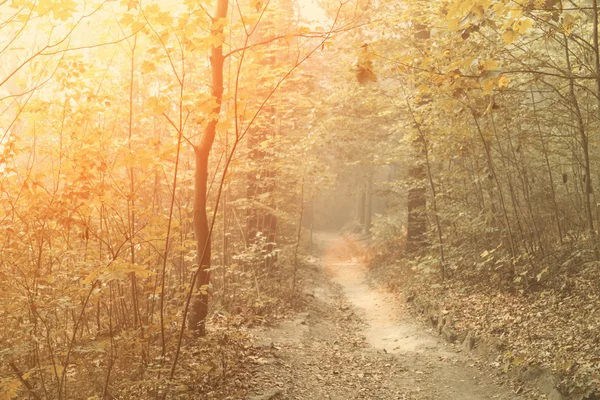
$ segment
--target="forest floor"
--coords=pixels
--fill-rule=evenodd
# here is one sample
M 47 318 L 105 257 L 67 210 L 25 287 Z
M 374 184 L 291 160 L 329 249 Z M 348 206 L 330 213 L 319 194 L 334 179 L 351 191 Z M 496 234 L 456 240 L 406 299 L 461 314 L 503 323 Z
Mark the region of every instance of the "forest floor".
M 424 327 L 412 319 L 401 300 L 384 290 L 369 285 L 359 243 L 350 241 L 336 234 L 323 233 L 316 237 L 321 251 L 320 256 L 311 260 L 302 273 L 304 306 L 302 311 L 273 327 L 267 327 L 254 331 L 255 340 L 252 371 L 247 371 L 243 382 L 235 381 L 248 389 L 246 394 L 239 398 L 255 400 L 298 399 L 335 399 L 339 400 L 362 399 L 458 400 L 483 399 L 525 399 L 525 395 L 514 394 L 517 387 L 509 382 L 503 375 L 479 363 L 456 347 L 443 343 Z

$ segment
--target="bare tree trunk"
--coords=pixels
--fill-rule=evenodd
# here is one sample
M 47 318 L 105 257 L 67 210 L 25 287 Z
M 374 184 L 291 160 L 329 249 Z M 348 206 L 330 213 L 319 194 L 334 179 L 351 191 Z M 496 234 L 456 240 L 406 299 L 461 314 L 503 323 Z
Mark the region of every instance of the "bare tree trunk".
M 212 80 L 211 85 L 212 95 L 216 101 L 216 105 L 212 113 L 212 119 L 208 122 L 198 145 L 194 146 L 194 151 L 196 159 L 195 167 L 193 224 L 197 248 L 196 264 L 200 271 L 197 275 L 196 290 L 198 291 L 194 296 L 188 319 L 188 329 L 192 330 L 197 336 L 204 336 L 206 320 L 208 313 L 208 286 L 210 279 L 211 243 L 207 212 L 207 196 L 208 162 L 216 132 L 216 127 L 220 115 L 223 91 L 223 72 L 224 58 L 222 44 L 216 47 L 212 47 L 210 59 Z M 228 7 L 228 0 L 218 0 L 216 14 L 212 19 L 216 21 L 227 17 Z M 223 31 L 221 24 L 215 24 L 221 28 L 211 33 L 218 37 L 222 35 Z
M 425 134 L 416 119 L 408 98 L 405 93 L 405 99 L 407 107 L 417 128 L 419 135 L 419 140 L 423 146 L 421 153 L 424 157 L 427 178 L 430 186 L 432 197 L 431 197 L 438 237 L 438 241 L 440 253 L 440 276 L 442 281 L 446 280 L 445 260 L 444 249 L 443 234 L 440 220 L 438 212 L 436 188 L 434 183 L 431 169 L 431 165 L 429 157 L 429 149 Z
M 136 222 L 135 205 L 135 176 L 133 166 L 130 166 L 128 171 L 130 180 L 130 198 L 128 201 L 128 209 L 130 244 L 130 254 L 131 264 L 135 265 L 136 260 L 135 253 L 135 242 L 134 242 Z M 133 152 L 132 145 L 133 117 L 133 98 L 135 63 L 135 53 L 137 41 L 137 36 L 136 34 L 131 51 L 131 65 L 130 76 L 129 99 L 128 137 L 128 147 L 130 152 Z M 143 335 L 143 325 L 140 320 L 139 315 L 139 308 L 137 288 L 137 280 L 135 272 L 131 272 L 131 287 L 133 314 L 133 325 L 136 329 L 139 321 L 140 329 Z
M 427 242 L 426 231 L 427 233 L 426 208 L 426 191 L 423 185 L 426 178 L 425 166 L 419 160 L 417 164 L 413 166 L 409 169 L 410 187 L 408 190 L 408 215 L 407 226 L 406 251 L 409 255 L 413 254 L 421 248 Z
M 537 113 L 535 97 L 532 89 L 531 92 L 532 104 L 536 122 L 537 128 L 539 135 L 542 148 L 548 173 L 549 183 L 551 191 L 551 195 L 553 204 L 559 238 L 561 245 L 563 242 L 563 233 L 560 221 L 559 207 L 557 202 L 554 184 L 554 180 L 550 163 L 548 153 L 549 153 L 545 143 Z
M 504 198 L 501 186 L 493 165 L 493 162 L 489 146 L 484 137 L 477 117 L 473 111 L 472 114 L 478 133 L 483 145 L 486 155 L 488 162 L 488 167 L 495 183 L 498 191 L 500 203 L 502 210 L 507 230 L 511 253 L 513 260 L 516 258 L 516 250 L 514 242 L 513 235 L 507 210 L 505 205 Z
M 598 27 L 598 0 L 593 0 L 593 21 L 592 19 L 593 27 L 593 35 L 594 57 L 596 81 L 596 96 L 600 95 L 600 51 Z M 592 190 L 589 156 L 587 152 L 587 137 L 586 139 L 586 152 L 585 156 L 586 166 L 588 197 L 589 197 Z M 590 233 L 595 257 L 596 261 L 600 259 L 600 253 L 596 241 L 595 232 L 591 223 L 591 219 L 590 220 Z M 591 207 L 589 205 L 588 218 L 591 218 Z M 599 108 L 600 106 L 600 98 L 597 97 Z
M 298 264 L 298 254 L 301 241 L 302 229 L 302 221 L 304 216 L 305 208 L 305 189 L 306 167 L 305 168 L 302 175 L 300 193 L 298 225 L 296 238 L 296 242 L 294 250 L 294 266 L 292 282 L 291 295 L 294 296 L 296 291 Z
M 514 149 L 512 145 L 512 141 L 509 127 L 506 124 L 506 130 L 508 142 L 507 150 L 507 154 L 504 154 L 501 142 L 497 130 L 493 114 L 491 112 L 490 117 L 492 125 L 492 130 L 496 139 L 501 162 L 504 168 L 509 189 L 512 207 L 514 212 L 516 224 L 518 229 L 521 240 L 526 250 L 529 251 L 527 242 L 520 216 L 522 216 L 526 226 L 527 225 L 526 218 L 521 208 L 518 197 L 518 194 L 512 182 L 512 177 L 510 165 L 511 161 L 510 159 L 512 154 L 518 179 L 522 180 L 522 176 Z
M 364 215 L 363 234 L 368 235 L 370 231 L 372 223 L 372 202 L 373 180 L 373 174 L 371 170 L 367 178 L 365 193 L 365 198 Z
M 365 220 L 366 194 L 365 184 L 362 181 L 359 186 L 360 188 L 358 201 L 357 216 L 361 227 L 365 226 L 364 225 Z
M 596 241 L 591 204 L 591 195 L 592 189 L 589 153 L 588 138 L 580 108 L 575 91 L 573 79 L 569 79 L 569 91 L 573 107 L 574 115 L 576 120 L 580 138 L 584 160 L 583 169 L 584 167 L 584 202 L 590 243 L 596 259 L 598 260 L 600 256 Z M 566 35 L 564 35 L 565 45 L 565 55 L 568 71 L 572 72 L 568 42 Z M 595 35 L 595 43 L 597 43 L 597 35 Z M 594 23 L 596 31 L 597 26 Z M 594 0 L 594 5 L 597 2 Z
M 424 151 L 427 173 L 428 178 L 432 195 L 431 199 L 432 201 L 432 207 L 434 212 L 437 231 L 438 235 L 438 239 L 440 254 L 440 277 L 443 282 L 446 278 L 445 258 L 444 249 L 444 245 L 442 228 L 439 216 L 437 202 L 437 197 L 435 184 L 433 180 L 431 169 L 431 165 L 429 157 L 429 153 L 428 144 L 425 137 L 423 132 L 419 128 L 419 133 L 422 139 L 424 147 Z
M 277 216 L 272 212 L 276 207 L 275 197 L 276 187 L 276 168 L 269 158 L 268 152 L 261 148 L 260 143 L 275 135 L 276 128 L 274 123 L 270 122 L 264 127 L 260 126 L 249 136 L 248 145 L 250 149 L 250 159 L 255 167 L 247 173 L 247 198 L 252 203 L 247 213 L 247 244 L 259 243 L 263 240 L 265 255 L 263 266 L 268 272 L 276 261 L 275 245 L 277 238 L 277 227 L 278 223 Z M 274 107 L 265 108 L 267 121 L 272 121 L 276 115 L 276 111 Z
M 207 187 L 209 151 L 204 151 L 199 147 L 195 147 L 196 165 L 194 207 L 194 219 L 193 223 L 197 248 L 197 256 L 196 263 L 201 272 L 197 275 L 196 290 L 199 291 L 195 295 L 192 303 L 188 320 L 188 329 L 192 330 L 200 336 L 205 336 L 205 322 L 208 312 L 208 286 L 210 279 L 211 243 L 209 235 L 209 230 L 208 219 L 206 210 L 207 200 Z

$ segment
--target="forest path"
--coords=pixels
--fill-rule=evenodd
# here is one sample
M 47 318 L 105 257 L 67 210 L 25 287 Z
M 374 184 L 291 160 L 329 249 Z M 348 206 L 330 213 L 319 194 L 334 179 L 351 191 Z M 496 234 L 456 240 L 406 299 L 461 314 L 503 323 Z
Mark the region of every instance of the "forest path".
M 303 272 L 306 312 L 299 314 L 275 327 L 258 332 L 257 346 L 263 351 L 249 386 L 262 388 L 246 398 L 253 400 L 297 399 L 308 400 L 327 399 L 344 400 L 357 399 L 452 400 L 515 399 L 524 398 L 513 394 L 512 388 L 491 372 L 475 366 L 474 361 L 443 344 L 423 327 L 413 322 L 403 308 L 401 301 L 387 292 L 370 287 L 366 280 L 366 270 L 363 262 L 364 250 L 360 243 L 332 233 L 319 233 L 316 238 L 322 254 Z

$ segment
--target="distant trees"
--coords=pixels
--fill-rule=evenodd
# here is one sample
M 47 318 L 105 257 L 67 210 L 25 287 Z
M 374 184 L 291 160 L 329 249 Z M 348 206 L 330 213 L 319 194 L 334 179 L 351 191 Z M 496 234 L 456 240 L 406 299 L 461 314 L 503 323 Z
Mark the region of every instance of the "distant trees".
M 600 177 L 594 171 L 600 155 L 593 144 L 598 139 L 599 117 L 597 4 L 592 0 L 568 6 L 558 2 L 460 1 L 441 2 L 379 3 L 368 16 L 377 22 L 359 31 L 352 52 L 339 56 L 349 67 L 331 72 L 338 91 L 328 98 L 328 110 L 323 112 L 331 121 L 322 132 L 329 144 L 352 169 L 383 168 L 391 164 L 401 173 L 389 182 L 374 181 L 374 192 L 387 194 L 394 205 L 402 201 L 404 209 L 389 209 L 387 215 L 374 219 L 374 233 L 398 237 L 404 225 L 407 253 L 421 258 L 421 265 L 435 265 L 441 275 L 485 276 L 503 286 L 520 287 L 535 283 L 549 272 L 542 264 L 528 261 L 552 258 L 596 260 L 598 256 L 597 228 L 600 218 L 596 205 L 595 183 Z M 357 221 L 364 225 L 364 191 L 360 182 L 356 184 Z M 337 81 L 351 69 L 355 80 Z
M 598 136 L 598 59 L 597 3 L 592 1 L 571 7 L 558 2 L 479 1 L 469 0 L 443 3 L 415 2 L 400 5 L 380 4 L 376 11 L 382 22 L 378 31 L 366 30 L 372 39 L 368 46 L 372 68 L 379 81 L 371 86 L 383 93 L 395 92 L 403 101 L 391 102 L 389 107 L 401 111 L 397 120 L 410 144 L 402 149 L 413 154 L 414 160 L 405 175 L 429 184 L 409 185 L 407 250 L 413 254 L 417 237 L 428 227 L 430 244 L 448 251 L 438 253 L 442 266 L 462 274 L 493 273 L 502 277 L 503 284 L 514 284 L 533 279 L 543 270 L 543 266 L 527 265 L 526 257 L 544 258 L 557 252 L 568 258 L 574 246 L 585 259 L 598 259 L 598 243 L 596 229 L 600 216 L 595 207 L 594 168 L 600 156 L 592 145 Z M 413 210 L 427 208 L 422 221 Z M 403 140 L 399 134 L 388 138 L 391 144 Z M 422 196 L 425 186 L 430 186 L 426 201 Z M 423 154 L 428 154 L 429 162 L 425 163 Z

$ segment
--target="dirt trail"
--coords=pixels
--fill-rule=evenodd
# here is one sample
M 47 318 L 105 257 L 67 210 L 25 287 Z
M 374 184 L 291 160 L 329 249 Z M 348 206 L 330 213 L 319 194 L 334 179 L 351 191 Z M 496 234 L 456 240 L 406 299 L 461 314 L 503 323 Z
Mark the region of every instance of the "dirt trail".
M 372 289 L 365 280 L 366 270 L 363 264 L 364 251 L 359 243 L 345 240 L 334 234 L 320 234 L 319 238 L 325 251 L 323 259 L 332 279 L 343 288 L 344 293 L 368 326 L 365 331 L 366 340 L 373 348 L 384 350 L 391 353 L 438 352 L 440 356 L 445 357 L 454 355 L 444 350 L 437 339 L 423 332 L 423 328 L 407 319 L 401 301 L 385 290 Z
M 248 387 L 262 388 L 243 398 L 255 400 L 296 399 L 309 400 L 330 399 L 341 400 L 360 399 L 447 400 L 520 399 L 504 379 L 483 368 L 476 367 L 474 361 L 443 344 L 423 327 L 411 321 L 398 299 L 386 292 L 372 288 L 366 283 L 361 245 L 334 234 L 321 234 L 317 236 L 323 255 L 303 273 L 306 311 L 276 327 L 258 332 L 257 346 L 262 350 Z

